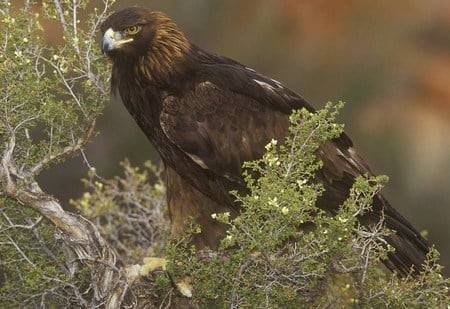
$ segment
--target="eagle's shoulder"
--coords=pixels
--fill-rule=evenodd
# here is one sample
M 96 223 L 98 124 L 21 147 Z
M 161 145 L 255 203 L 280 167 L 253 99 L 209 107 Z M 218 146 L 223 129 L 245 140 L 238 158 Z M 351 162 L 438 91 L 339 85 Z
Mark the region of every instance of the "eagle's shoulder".
M 285 86 L 280 82 L 255 71 L 255 70 L 232 59 L 222 56 L 197 48 L 196 52 L 198 56 L 197 71 L 196 77 L 199 82 L 206 81 L 212 82 L 217 87 L 241 94 L 256 101 L 269 108 L 289 115 L 293 109 L 305 108 L 311 111 L 314 110 L 312 107 L 302 96 Z
M 287 131 L 289 122 L 285 114 L 263 105 L 252 97 L 242 93 L 237 93 L 210 80 L 197 83 L 181 96 L 173 95 L 165 97 L 160 116 L 160 123 L 164 133 L 167 137 L 177 148 L 181 150 L 199 166 L 210 171 L 216 175 L 238 182 L 242 182 L 242 163 L 261 157 L 264 152 L 264 146 L 273 138 L 283 138 Z

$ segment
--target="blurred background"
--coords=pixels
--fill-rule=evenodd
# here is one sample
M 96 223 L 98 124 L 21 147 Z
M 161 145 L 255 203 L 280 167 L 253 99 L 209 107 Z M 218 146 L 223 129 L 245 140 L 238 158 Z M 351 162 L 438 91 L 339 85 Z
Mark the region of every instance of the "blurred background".
M 206 49 L 231 57 L 250 67 L 283 83 L 306 98 L 318 109 L 327 101 L 347 101 L 341 118 L 356 147 L 377 174 L 387 174 L 391 179 L 384 193 L 392 204 L 420 230 L 427 230 L 429 238 L 441 252 L 442 263 L 447 267 L 446 274 L 450 274 L 450 18 L 450 2 L 446 0 L 410 0 L 406 3 L 387 0 L 372 1 L 350 0 L 268 0 L 264 1 L 246 0 L 119 1 L 113 10 L 136 4 L 163 11 L 173 18 L 192 41 Z M 103 176 L 110 177 L 122 173 L 118 162 L 127 156 L 135 166 L 149 159 L 157 162 L 159 158 L 119 101 L 112 100 L 98 123 L 99 134 L 87 148 L 88 160 Z M 43 186 L 67 205 L 70 198 L 78 197 L 83 190 L 79 179 L 86 175 L 87 167 L 80 159 L 72 159 L 56 169 L 52 169 L 42 175 Z M 54 37 L 48 40 L 57 40 L 57 32 L 53 32 Z M 90 7 L 96 6 L 96 1 L 92 1 Z

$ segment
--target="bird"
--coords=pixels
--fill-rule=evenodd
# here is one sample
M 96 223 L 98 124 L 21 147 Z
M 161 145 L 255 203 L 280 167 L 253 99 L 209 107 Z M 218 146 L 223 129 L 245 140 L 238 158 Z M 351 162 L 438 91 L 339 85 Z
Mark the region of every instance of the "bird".
M 273 139 L 282 141 L 289 132 L 289 116 L 293 110 L 304 108 L 312 112 L 316 111 L 303 97 L 276 80 L 266 76 L 232 59 L 206 50 L 191 42 L 173 20 L 164 13 L 144 7 L 129 7 L 112 13 L 101 25 L 102 38 L 101 49 L 111 63 L 111 93 L 120 98 L 130 114 L 160 155 L 165 168 L 165 179 L 168 207 L 171 220 L 171 233 L 176 237 L 182 236 L 188 229 L 190 216 L 201 228 L 201 232 L 193 237 L 192 244 L 199 249 L 217 250 L 221 240 L 226 234 L 226 226 L 213 218 L 212 214 L 229 212 L 232 217 L 237 217 L 242 209 L 230 191 L 246 194 L 248 189 L 242 175 L 244 162 L 262 158 L 266 145 Z M 317 201 L 317 206 L 333 214 L 348 197 L 355 178 L 361 175 L 374 175 L 369 167 L 353 146 L 351 139 L 344 132 L 341 136 L 325 142 L 318 148 L 317 157 L 323 162 L 323 166 L 314 177 L 324 186 L 324 192 Z M 388 253 L 388 259 L 384 262 L 389 269 L 404 275 L 411 271 L 418 273 L 431 247 L 429 243 L 387 200 L 380 192 L 374 196 L 372 210 L 357 219 L 365 226 L 377 223 L 383 214 L 386 227 L 395 231 L 393 235 L 387 236 L 386 240 L 396 251 Z

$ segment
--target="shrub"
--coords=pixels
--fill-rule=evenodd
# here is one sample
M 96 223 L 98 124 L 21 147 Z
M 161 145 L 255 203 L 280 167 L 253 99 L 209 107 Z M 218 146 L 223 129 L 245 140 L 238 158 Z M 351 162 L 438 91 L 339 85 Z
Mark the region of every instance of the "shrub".
M 303 110 L 293 113 L 291 131 L 285 142 L 273 141 L 267 145 L 267 152 L 262 159 L 246 163 L 245 178 L 251 193 L 245 196 L 235 193 L 236 199 L 242 206 L 242 214 L 232 221 L 228 213 L 215 214 L 214 218 L 230 226 L 218 252 L 197 252 L 189 246 L 189 238 L 200 230 L 195 224 L 182 239 L 167 240 L 169 222 L 165 214 L 164 191 L 159 170 L 150 164 L 140 170 L 123 161 L 124 176 L 103 180 L 92 167 L 85 182 L 88 192 L 72 202 L 80 214 L 65 211 L 54 197 L 40 188 L 37 178 L 41 172 L 73 155 L 83 154 L 83 148 L 95 132 L 95 121 L 108 97 L 108 66 L 102 61 L 95 35 L 112 2 L 105 0 L 103 10 L 95 9 L 85 23 L 78 23 L 79 12 L 86 8 L 87 1 L 43 1 L 41 8 L 28 0 L 18 9 L 6 1 L 0 2 L 0 71 L 1 75 L 0 120 L 0 308 L 35 307 L 180 307 L 445 307 L 448 303 L 448 280 L 440 275 L 437 251 L 431 251 L 425 268 L 417 277 L 409 276 L 401 278 L 380 269 L 379 265 L 391 248 L 380 244 L 379 238 L 393 232 L 384 228 L 382 220 L 373 230 L 360 226 L 355 216 L 369 210 L 373 196 L 382 188 L 388 178 L 362 176 L 356 180 L 348 199 L 334 217 L 316 208 L 315 202 L 325 189 L 312 179 L 322 163 L 316 159 L 315 152 L 320 144 L 341 134 L 342 126 L 334 123 L 342 104 L 330 104 L 313 114 Z M 163 252 L 168 256 L 167 269 L 142 277 L 136 276 L 137 262 L 146 255 L 159 255 Z M 64 39 L 56 46 L 48 46 L 43 38 L 42 21 L 61 27 Z M 173 282 L 184 282 L 193 286 L 193 298 L 181 297 Z

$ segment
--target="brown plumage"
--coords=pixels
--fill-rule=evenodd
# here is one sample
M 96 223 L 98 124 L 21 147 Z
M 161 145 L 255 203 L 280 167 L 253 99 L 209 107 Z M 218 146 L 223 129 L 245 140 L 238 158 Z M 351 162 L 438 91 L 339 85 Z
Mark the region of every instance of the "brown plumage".
M 225 227 L 211 218 L 211 214 L 229 211 L 236 216 L 239 212 L 239 206 L 234 203 L 234 198 L 229 193 L 232 189 L 246 194 L 247 189 L 243 180 L 241 167 L 244 161 L 253 160 L 262 156 L 265 146 L 271 139 L 284 140 L 289 124 L 288 117 L 292 110 L 304 107 L 312 111 L 312 107 L 299 95 L 285 87 L 280 83 L 244 66 L 233 60 L 206 51 L 189 42 L 176 25 L 162 13 L 143 8 L 132 7 L 120 11 L 110 16 L 102 25 L 103 38 L 102 49 L 112 62 L 112 91 L 120 96 L 127 109 L 158 151 L 166 167 L 167 198 L 172 221 L 172 233 L 179 236 L 185 232 L 188 217 L 193 216 L 202 227 L 202 233 L 192 241 L 199 248 L 208 247 L 216 249 L 225 232 Z M 317 174 L 317 179 L 323 183 L 326 191 L 318 202 L 318 206 L 334 213 L 347 196 L 356 176 L 367 173 L 372 174 L 368 166 L 354 149 L 351 140 L 345 134 L 323 144 L 318 151 L 318 156 L 325 164 Z M 413 266 L 418 270 L 429 249 L 429 244 L 379 193 L 374 200 L 373 211 L 359 218 L 362 223 L 368 225 L 378 222 L 383 211 L 387 226 L 398 233 L 387 240 L 396 250 L 386 263 L 389 268 L 405 273 Z

